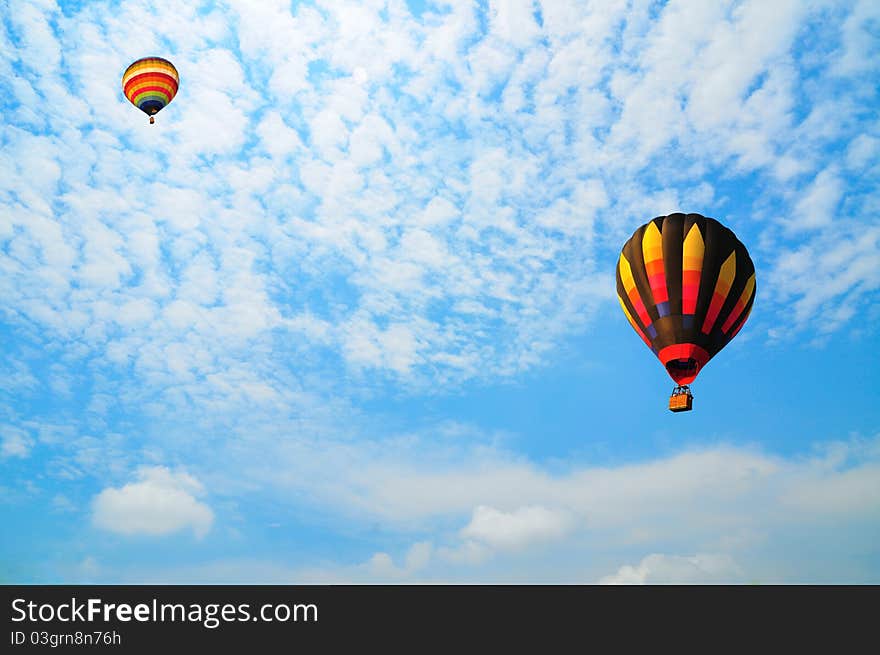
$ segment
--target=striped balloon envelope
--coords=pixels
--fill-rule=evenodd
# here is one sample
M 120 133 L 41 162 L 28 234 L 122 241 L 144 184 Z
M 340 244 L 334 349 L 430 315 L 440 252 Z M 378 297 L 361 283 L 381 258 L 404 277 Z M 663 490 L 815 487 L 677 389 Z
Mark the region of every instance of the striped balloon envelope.
M 176 95 L 179 84 L 179 75 L 173 64 L 167 60 L 159 57 L 147 57 L 135 61 L 125 70 L 122 80 L 123 91 L 126 97 L 132 104 L 150 117 L 150 124 L 154 123 L 154 115 L 163 109 Z
M 746 322 L 754 303 L 756 288 L 755 268 L 747 250 L 732 231 L 716 220 L 697 214 L 676 213 L 655 218 L 636 230 L 623 247 L 617 265 L 617 293 L 623 312 L 634 330 L 655 354 L 677 385 L 686 385 L 693 381 L 708 361 L 730 342 Z

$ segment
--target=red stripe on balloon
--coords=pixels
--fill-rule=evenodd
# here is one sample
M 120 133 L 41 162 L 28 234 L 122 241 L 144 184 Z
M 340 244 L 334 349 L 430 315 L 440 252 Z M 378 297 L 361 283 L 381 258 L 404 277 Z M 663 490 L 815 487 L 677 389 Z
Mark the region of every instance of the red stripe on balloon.
M 637 289 L 634 287 L 629 291 L 628 296 L 636 312 L 646 329 L 651 325 L 652 320 L 646 309 L 644 304 L 640 297 Z
M 726 295 L 721 295 L 717 293 L 714 293 L 702 327 L 702 332 L 707 335 L 711 330 L 726 299 Z
M 743 326 L 747 321 L 751 312 L 751 307 L 746 313 L 742 320 L 732 333 L 729 338 L 731 340 L 736 336 Z
M 665 273 L 661 265 L 659 272 L 652 275 L 649 273 L 649 283 L 651 287 L 654 298 L 655 304 L 657 304 L 668 301 L 668 292 L 666 286 L 666 282 Z
M 747 303 L 740 300 L 736 304 L 733 310 L 730 314 L 727 319 L 722 326 L 722 332 L 727 333 L 732 325 L 740 315 L 744 308 Z
M 701 275 L 701 270 L 683 270 L 683 284 L 682 293 L 683 313 L 691 315 L 696 313 L 696 307 L 698 298 Z
M 124 85 L 124 92 L 127 97 L 129 94 L 129 89 L 133 86 L 140 83 L 149 81 L 152 82 L 158 81 L 168 84 L 172 89 L 174 94 L 176 94 L 178 87 L 177 81 L 171 76 L 164 73 L 152 72 L 139 74 L 133 77 Z

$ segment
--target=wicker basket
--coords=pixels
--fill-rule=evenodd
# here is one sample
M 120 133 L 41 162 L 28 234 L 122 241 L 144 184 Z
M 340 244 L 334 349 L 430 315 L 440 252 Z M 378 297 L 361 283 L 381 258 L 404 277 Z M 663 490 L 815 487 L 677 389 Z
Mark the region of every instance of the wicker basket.
M 674 412 L 692 411 L 693 399 L 692 395 L 684 393 L 672 395 L 669 400 L 669 409 Z

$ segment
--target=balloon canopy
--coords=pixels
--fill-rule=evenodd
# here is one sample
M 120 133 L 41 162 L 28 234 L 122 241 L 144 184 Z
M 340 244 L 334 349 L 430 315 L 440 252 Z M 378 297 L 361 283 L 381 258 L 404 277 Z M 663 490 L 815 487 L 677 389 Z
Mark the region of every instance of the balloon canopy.
M 755 268 L 747 250 L 732 231 L 714 219 L 697 214 L 676 213 L 655 218 L 636 230 L 623 247 L 617 266 L 617 293 L 623 311 L 634 330 L 655 354 L 677 385 L 686 385 L 693 381 L 709 360 L 734 338 L 748 318 L 754 301 L 756 288 Z
M 124 94 L 131 103 L 150 117 L 150 123 L 154 122 L 153 116 L 166 106 L 176 95 L 179 83 L 179 75 L 173 64 L 165 59 L 157 57 L 148 57 L 137 60 L 130 65 L 123 74 L 122 83 Z

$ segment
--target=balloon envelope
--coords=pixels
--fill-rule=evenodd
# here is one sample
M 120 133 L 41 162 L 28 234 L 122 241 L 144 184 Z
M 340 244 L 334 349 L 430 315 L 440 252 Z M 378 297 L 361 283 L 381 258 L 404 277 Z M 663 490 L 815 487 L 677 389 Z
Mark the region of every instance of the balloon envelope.
M 148 57 L 137 60 L 130 65 L 123 74 L 122 83 L 124 93 L 127 99 L 135 106 L 148 115 L 152 116 L 160 111 L 173 99 L 177 92 L 179 83 L 179 75 L 172 63 L 160 57 Z
M 747 250 L 732 231 L 714 219 L 697 214 L 676 213 L 655 218 L 635 231 L 622 249 L 617 268 L 617 293 L 623 311 L 632 327 L 658 358 L 676 383 L 683 386 L 692 382 L 708 361 L 733 339 L 748 318 L 755 298 L 756 285 L 754 265 Z

